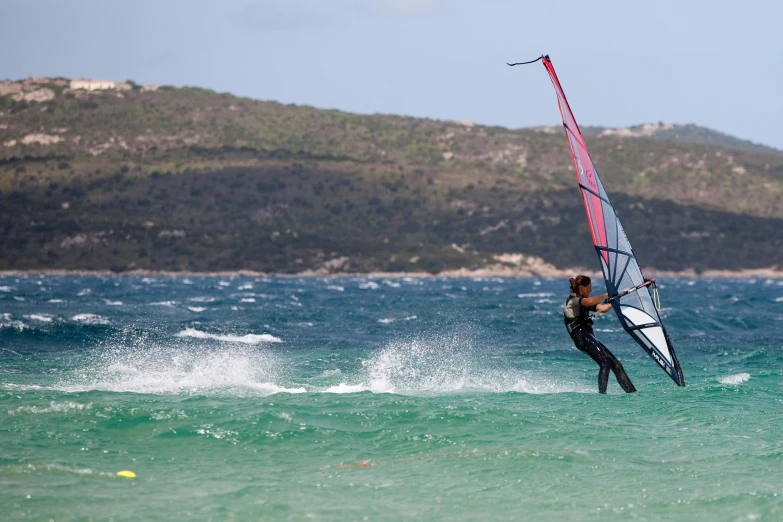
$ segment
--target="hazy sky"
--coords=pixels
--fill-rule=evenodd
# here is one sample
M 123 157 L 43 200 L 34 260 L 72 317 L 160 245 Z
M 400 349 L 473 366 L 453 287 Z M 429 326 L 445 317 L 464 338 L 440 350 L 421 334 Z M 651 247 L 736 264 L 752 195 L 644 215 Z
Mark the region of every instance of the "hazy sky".
M 0 78 L 16 79 L 32 75 L 79 77 L 207 87 L 248 97 L 365 113 L 390 113 L 500 125 L 513 128 L 560 123 L 555 97 L 543 65 L 508 68 L 504 62 L 529 60 L 547 52 L 551 57 L 578 121 L 583 125 L 626 126 L 655 121 L 694 123 L 783 149 L 783 134 L 778 129 L 783 116 L 783 2 L 747 0 L 743 2 L 671 0 L 645 2 L 568 0 L 549 1 L 451 0 L 134 0 L 0 0 Z

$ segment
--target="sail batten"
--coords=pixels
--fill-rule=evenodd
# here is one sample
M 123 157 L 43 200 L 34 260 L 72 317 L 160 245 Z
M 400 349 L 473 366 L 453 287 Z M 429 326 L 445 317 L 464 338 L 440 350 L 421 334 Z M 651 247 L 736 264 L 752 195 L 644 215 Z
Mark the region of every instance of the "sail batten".
M 599 258 L 608 293 L 614 297 L 611 302 L 621 324 L 626 331 L 678 385 L 684 386 L 684 379 L 671 342 L 659 315 L 647 281 L 642 273 L 623 228 L 603 187 L 583 136 L 575 119 L 549 57 L 545 55 L 542 60 L 555 89 L 564 127 L 596 252 Z M 623 293 L 619 289 L 633 289 Z

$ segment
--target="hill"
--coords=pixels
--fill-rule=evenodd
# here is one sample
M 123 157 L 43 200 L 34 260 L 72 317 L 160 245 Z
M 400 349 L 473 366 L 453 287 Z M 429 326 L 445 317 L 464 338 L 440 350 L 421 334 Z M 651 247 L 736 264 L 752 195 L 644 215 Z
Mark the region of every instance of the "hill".
M 625 137 L 642 137 L 666 141 L 706 145 L 742 151 L 767 153 L 772 154 L 783 154 L 783 151 L 736 137 L 694 124 L 671 124 L 660 122 L 637 125 L 625 128 L 588 127 L 582 129 L 586 136 L 593 135 Z
M 428 270 L 485 266 L 505 252 L 536 256 L 559 267 L 592 266 L 594 261 L 579 194 L 575 188 L 567 143 L 560 134 L 384 115 L 363 115 L 246 99 L 197 88 L 143 87 L 127 81 L 120 90 L 71 90 L 67 79 L 30 79 L 0 83 L 0 226 L 0 269 L 42 268 L 212 270 L 245 269 L 285 272 L 306 270 Z M 650 136 L 631 139 L 602 131 L 589 137 L 590 148 L 642 264 L 662 269 L 734 269 L 767 267 L 783 253 L 783 156 L 777 153 Z

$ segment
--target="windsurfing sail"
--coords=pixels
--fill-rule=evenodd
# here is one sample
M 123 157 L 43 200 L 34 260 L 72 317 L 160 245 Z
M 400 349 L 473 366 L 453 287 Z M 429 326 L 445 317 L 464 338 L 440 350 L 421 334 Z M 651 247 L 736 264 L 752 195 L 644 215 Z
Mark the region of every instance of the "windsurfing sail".
M 678 385 L 685 386 L 684 378 L 672 344 L 660 318 L 656 304 L 653 298 L 654 280 L 648 280 L 644 278 L 622 226 L 600 180 L 586 144 L 568 103 L 549 56 L 542 56 L 542 60 L 554 86 L 577 177 L 578 184 L 581 190 L 594 245 L 601 264 L 609 299 L 623 327 L 634 339 Z

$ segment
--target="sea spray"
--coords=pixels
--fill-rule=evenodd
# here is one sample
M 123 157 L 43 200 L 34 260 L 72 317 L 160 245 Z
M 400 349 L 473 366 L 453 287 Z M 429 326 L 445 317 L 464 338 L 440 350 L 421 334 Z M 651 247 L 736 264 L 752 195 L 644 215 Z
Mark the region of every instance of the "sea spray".
M 273 353 L 259 348 L 242 346 L 164 345 L 141 343 L 135 346 L 113 346 L 102 349 L 85 361 L 85 366 L 71 371 L 54 388 L 72 392 L 95 390 L 135 393 L 238 396 L 265 395 L 282 392 L 304 392 L 302 388 L 287 388 L 278 384 L 281 362 Z

